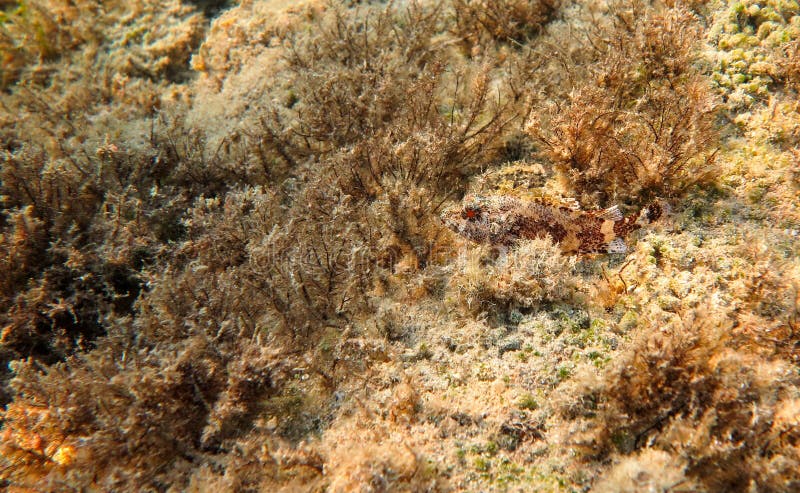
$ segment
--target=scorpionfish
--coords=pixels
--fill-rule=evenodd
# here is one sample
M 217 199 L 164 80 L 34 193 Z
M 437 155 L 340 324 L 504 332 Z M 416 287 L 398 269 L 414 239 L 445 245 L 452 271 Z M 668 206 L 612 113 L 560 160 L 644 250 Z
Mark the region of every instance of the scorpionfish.
M 461 206 L 444 211 L 441 216 L 446 226 L 455 232 L 475 242 L 499 246 L 508 246 L 522 239 L 530 239 L 550 236 L 564 253 L 624 253 L 628 250 L 624 239 L 628 234 L 645 224 L 655 222 L 662 214 L 662 206 L 658 201 L 644 208 L 636 215 L 625 218 L 617 206 L 595 211 L 582 211 L 576 205 L 571 206 L 542 198 L 529 201 L 509 196 L 474 196 L 468 195 Z

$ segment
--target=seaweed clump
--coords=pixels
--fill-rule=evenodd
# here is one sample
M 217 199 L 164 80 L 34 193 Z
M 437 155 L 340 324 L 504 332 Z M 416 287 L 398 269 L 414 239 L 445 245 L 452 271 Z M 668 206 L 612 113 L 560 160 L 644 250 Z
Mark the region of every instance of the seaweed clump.
M 575 194 L 586 205 L 596 206 L 616 201 L 642 205 L 656 197 L 679 196 L 691 185 L 702 181 L 711 170 L 718 136 L 714 125 L 716 104 L 707 82 L 693 62 L 701 41 L 702 25 L 697 16 L 681 6 L 669 7 L 651 6 L 639 1 L 629 5 L 611 2 L 607 21 L 583 30 L 589 40 L 583 63 L 572 65 L 569 52 L 559 55 L 565 68 L 561 77 L 568 82 L 569 92 L 533 108 L 528 131 L 540 145 L 544 156 L 551 161 L 562 178 L 565 190 Z
M 786 360 L 763 361 L 757 352 L 764 344 L 752 339 L 752 333 L 732 331 L 727 321 L 687 313 L 684 317 L 656 331 L 644 332 L 617 366 L 605 374 L 605 381 L 586 395 L 586 402 L 593 402 L 602 423 L 582 444 L 587 452 L 604 456 L 614 453 L 630 458 L 616 467 L 620 470 L 643 469 L 643 475 L 625 477 L 612 468 L 603 482 L 605 491 L 620 491 L 636 487 L 634 482 L 669 477 L 674 484 L 689 485 L 709 491 L 720 490 L 741 491 L 749 485 L 763 491 L 784 491 L 800 484 L 797 469 L 800 459 L 797 443 L 797 378 L 789 368 L 793 364 Z M 650 463 L 648 458 L 655 454 L 668 454 L 668 459 Z M 782 337 L 773 341 L 777 347 L 784 344 Z
M 454 22 L 453 33 L 470 55 L 479 55 L 488 48 L 496 49 L 505 45 L 522 46 L 540 34 L 545 25 L 558 14 L 561 2 L 557 0 L 509 0 L 495 1 L 473 0 L 453 0 L 452 7 Z

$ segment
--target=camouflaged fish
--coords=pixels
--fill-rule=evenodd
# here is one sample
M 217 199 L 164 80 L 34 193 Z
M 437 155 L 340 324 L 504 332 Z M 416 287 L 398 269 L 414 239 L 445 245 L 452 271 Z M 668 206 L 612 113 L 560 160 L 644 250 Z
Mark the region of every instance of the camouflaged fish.
M 597 211 L 582 211 L 577 206 L 545 199 L 528 201 L 508 196 L 466 196 L 462 206 L 445 211 L 442 215 L 443 222 L 453 231 L 475 242 L 507 246 L 521 239 L 530 239 L 549 236 L 558 244 L 564 253 L 625 253 L 627 249 L 624 239 L 628 234 L 646 224 L 656 220 L 662 215 L 662 206 L 656 202 L 641 210 L 639 214 L 625 218 L 617 206 Z

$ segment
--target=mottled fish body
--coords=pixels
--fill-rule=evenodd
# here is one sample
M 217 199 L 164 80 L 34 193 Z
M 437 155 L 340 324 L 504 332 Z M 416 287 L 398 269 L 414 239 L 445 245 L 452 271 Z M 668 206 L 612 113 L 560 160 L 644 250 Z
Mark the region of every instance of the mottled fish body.
M 515 197 L 498 195 L 494 196 L 467 196 L 462 206 L 445 211 L 442 215 L 443 222 L 453 231 L 477 243 L 508 246 L 521 239 L 549 237 L 558 244 L 564 253 L 625 253 L 627 249 L 624 239 L 631 232 L 641 227 L 643 221 L 652 222 L 659 218 L 662 210 L 657 203 L 642 210 L 640 214 L 625 218 L 617 206 L 595 211 L 583 211 L 576 207 L 554 202 L 547 199 L 523 200 Z

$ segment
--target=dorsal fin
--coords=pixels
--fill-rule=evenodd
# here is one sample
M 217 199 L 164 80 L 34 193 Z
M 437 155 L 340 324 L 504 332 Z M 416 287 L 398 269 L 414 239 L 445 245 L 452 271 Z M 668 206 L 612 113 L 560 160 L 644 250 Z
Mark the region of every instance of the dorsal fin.
M 596 215 L 604 220 L 619 221 L 623 220 L 623 215 L 616 204 L 613 206 L 608 208 L 600 211 Z
M 562 208 L 567 210 L 576 212 L 582 210 L 577 200 L 573 198 L 566 198 L 558 196 L 546 194 L 534 196 L 530 201 L 558 209 Z

